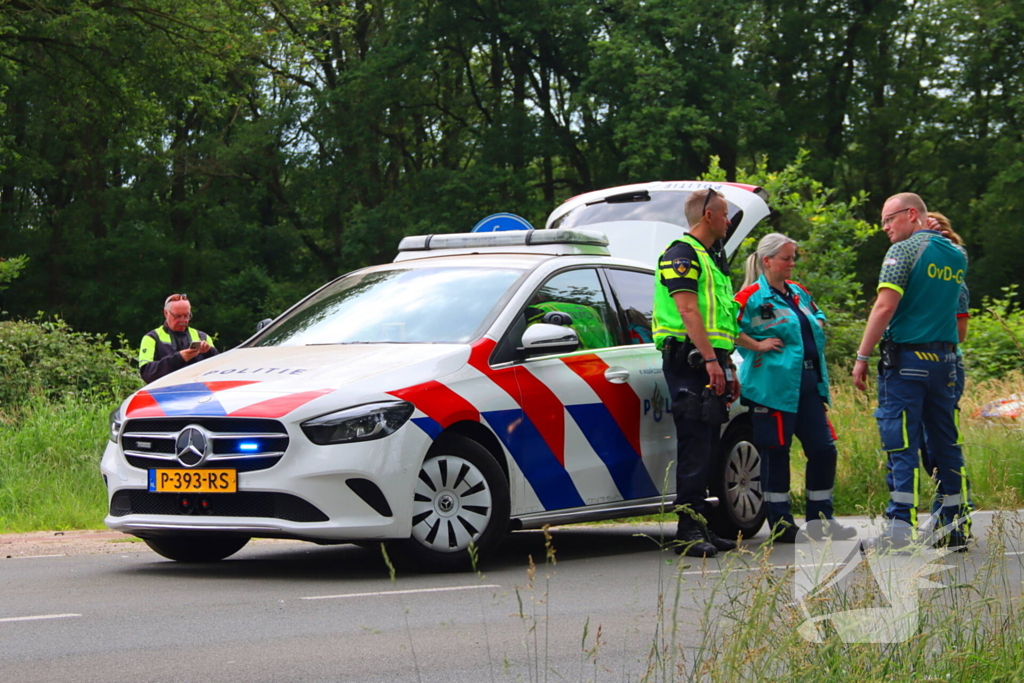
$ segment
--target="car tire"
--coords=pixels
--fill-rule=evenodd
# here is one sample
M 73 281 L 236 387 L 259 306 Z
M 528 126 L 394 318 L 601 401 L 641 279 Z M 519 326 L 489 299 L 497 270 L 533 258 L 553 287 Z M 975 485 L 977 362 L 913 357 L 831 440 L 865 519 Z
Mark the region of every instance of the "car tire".
M 190 536 L 164 536 L 166 537 L 145 538 L 144 541 L 151 549 L 165 558 L 180 562 L 201 563 L 219 561 L 234 554 L 243 548 L 251 540 L 247 537 L 212 537 Z
M 767 515 L 760 473 L 760 456 L 753 442 L 752 428 L 747 420 L 741 419 L 731 424 L 722 438 L 719 456 L 713 464 L 709 486 L 710 494 L 718 498 L 719 503 L 710 516 L 709 525 L 716 534 L 724 538 L 735 538 L 741 534 L 745 538 L 752 538 L 761 528 Z
M 389 547 L 400 563 L 411 569 L 444 572 L 475 569 L 495 549 L 508 531 L 510 503 L 508 483 L 504 473 L 490 452 L 477 442 L 465 437 L 452 435 L 444 438 L 433 447 L 421 467 L 414 490 L 412 534 L 409 539 L 390 543 Z

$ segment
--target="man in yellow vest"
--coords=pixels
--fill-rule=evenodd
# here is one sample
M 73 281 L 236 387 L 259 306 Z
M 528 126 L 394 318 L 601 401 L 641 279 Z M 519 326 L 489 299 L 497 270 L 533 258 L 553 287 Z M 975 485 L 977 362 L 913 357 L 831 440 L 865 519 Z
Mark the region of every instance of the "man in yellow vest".
M 676 504 L 679 516 L 677 553 L 701 557 L 736 548 L 736 542 L 718 537 L 695 515 L 706 515 L 705 502 L 710 464 L 719 447 L 720 428 L 727 418 L 727 402 L 739 397 L 739 383 L 730 356 L 738 336 L 737 309 L 724 255 L 713 249 L 716 242 L 725 238 L 730 224 L 727 201 L 714 190 L 710 188 L 691 193 L 683 207 L 691 231 L 671 243 L 659 259 L 654 302 L 654 337 L 656 346 L 662 350 L 664 375 L 672 398 L 672 411 L 677 434 Z
M 141 341 L 138 361 L 141 376 L 147 384 L 186 366 L 218 354 L 218 350 L 214 348 L 207 334 L 188 326 L 192 316 L 190 304 L 186 294 L 173 294 L 165 300 L 164 312 L 165 322 L 162 326 L 147 333 Z

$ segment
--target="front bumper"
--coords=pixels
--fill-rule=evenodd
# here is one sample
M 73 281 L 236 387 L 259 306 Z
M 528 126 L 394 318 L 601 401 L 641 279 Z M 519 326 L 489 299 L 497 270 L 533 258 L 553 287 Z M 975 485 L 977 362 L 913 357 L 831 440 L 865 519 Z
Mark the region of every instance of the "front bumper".
M 290 445 L 281 460 L 268 469 L 238 473 L 238 494 L 208 494 L 209 508 L 203 511 L 181 507 L 181 494 L 148 492 L 148 470 L 130 466 L 119 444 L 108 442 L 100 465 L 108 489 L 108 514 L 104 521 L 109 528 L 142 537 L 192 534 L 290 538 L 328 542 L 401 538 L 410 536 L 414 482 L 432 440 L 410 421 L 394 434 L 379 440 L 320 447 L 308 441 L 297 425 L 289 425 Z

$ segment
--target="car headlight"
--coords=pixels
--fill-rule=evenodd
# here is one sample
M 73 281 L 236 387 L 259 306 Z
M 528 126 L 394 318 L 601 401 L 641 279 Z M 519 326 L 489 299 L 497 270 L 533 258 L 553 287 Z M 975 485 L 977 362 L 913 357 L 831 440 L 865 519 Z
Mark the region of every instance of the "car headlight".
M 122 427 L 123 421 L 120 406 L 109 413 L 109 432 L 108 434 L 110 441 L 116 444 Z
M 300 425 L 304 433 L 314 444 L 323 445 L 373 440 L 386 437 L 398 430 L 413 415 L 414 407 L 411 403 L 400 401 L 368 404 L 342 410 L 309 420 Z

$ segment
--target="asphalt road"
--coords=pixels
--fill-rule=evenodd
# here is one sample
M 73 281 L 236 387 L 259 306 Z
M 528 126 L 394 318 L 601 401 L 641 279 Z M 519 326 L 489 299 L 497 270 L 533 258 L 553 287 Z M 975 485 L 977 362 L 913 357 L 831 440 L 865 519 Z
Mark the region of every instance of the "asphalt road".
M 208 565 L 176 564 L 149 552 L 0 559 L 0 671 L 6 681 L 321 681 L 476 681 L 642 680 L 651 667 L 674 667 L 711 654 L 733 618 L 742 619 L 741 588 L 766 571 L 782 576 L 785 565 L 807 566 L 807 558 L 781 546 L 766 560 L 756 549 L 764 534 L 743 544 L 748 552 L 729 553 L 704 563 L 659 550 L 657 525 L 563 527 L 550 532 L 557 563 L 545 562 L 546 544 L 542 532 L 513 533 L 482 574 L 400 575 L 392 579 L 379 551 L 353 546 L 322 547 L 298 542 L 253 544 L 226 561 Z M 943 558 L 953 568 L 931 577 L 955 588 L 923 590 L 940 595 L 961 591 L 978 593 L 979 567 L 993 557 L 1003 564 L 1006 579 L 990 590 L 1019 590 L 1024 542 L 1024 515 L 1011 513 L 1002 519 L 999 543 L 987 533 L 994 523 L 990 515 L 977 515 L 974 525 L 980 541 L 968 552 Z M 847 518 L 867 536 L 868 520 Z M 675 625 L 674 645 L 666 640 Z M 673 619 L 678 585 L 678 613 Z

